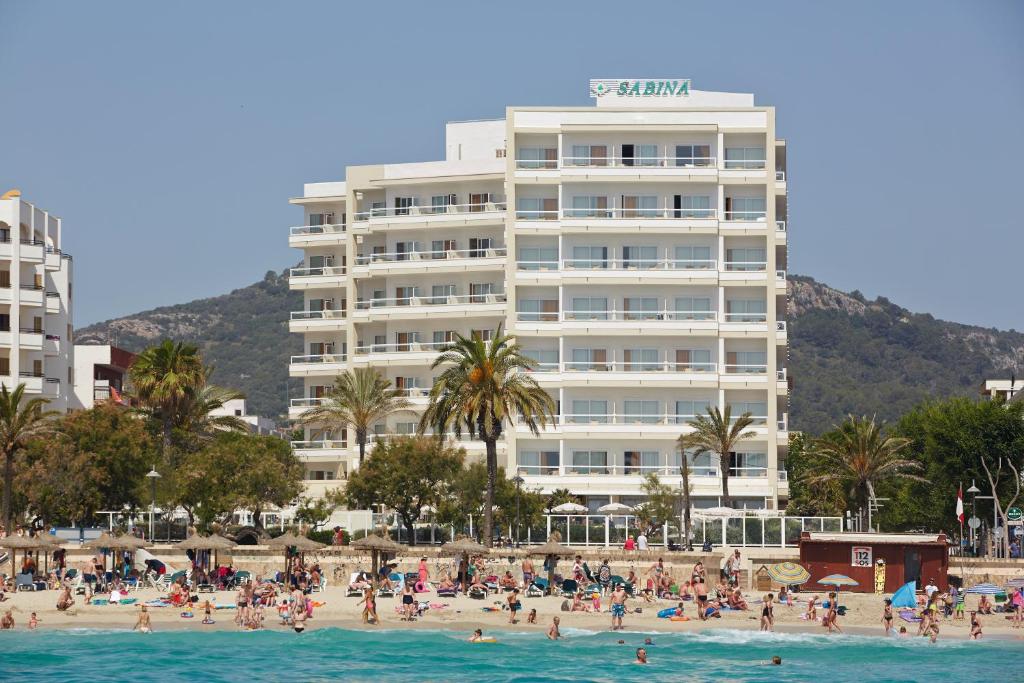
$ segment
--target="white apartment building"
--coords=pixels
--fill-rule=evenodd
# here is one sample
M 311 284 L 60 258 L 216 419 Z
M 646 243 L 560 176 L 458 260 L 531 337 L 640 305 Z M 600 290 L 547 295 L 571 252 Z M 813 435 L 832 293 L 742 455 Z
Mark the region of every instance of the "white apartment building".
M 304 251 L 302 266 L 291 270 L 291 288 L 304 292 L 304 309 L 291 313 L 290 330 L 303 336 L 304 354 L 291 359 L 290 375 L 303 380 L 304 393 L 291 399 L 292 418 L 318 402 L 340 370 L 368 365 L 377 367 L 411 398 L 414 409 L 377 426 L 380 435 L 413 432 L 433 379 L 430 362 L 455 333 L 491 335 L 502 322 L 536 363 L 536 378 L 558 403 L 558 420 L 536 436 L 520 425 L 508 428 L 498 456 L 508 475 L 521 474 L 528 488 L 572 490 L 593 510 L 607 502 L 639 503 L 644 474 L 654 472 L 672 486 L 681 486 L 676 439 L 710 404 L 755 416 L 755 434 L 731 458 L 730 492 L 735 507 L 776 508 L 789 497 L 785 471 L 788 396 L 786 306 L 787 195 L 785 142 L 776 138 L 774 108 L 755 105 L 753 95 L 689 90 L 689 83 L 623 80 L 591 82 L 596 107 L 509 107 L 503 120 L 448 123 L 444 161 L 346 167 L 344 181 L 306 184 L 303 196 L 290 201 L 303 209 L 302 224 L 290 230 L 289 245 Z M 313 480 L 343 479 L 358 460 L 353 443 L 344 435 L 310 427 L 295 446 Z M 718 506 L 722 489 L 717 456 L 693 461 L 693 493 L 697 507 Z M 479 442 L 466 442 L 469 453 L 483 453 Z
M 62 252 L 62 219 L 22 199 L 19 190 L 9 190 L 0 196 L 0 383 L 11 389 L 22 383 L 26 385 L 26 394 L 50 399 L 48 409 L 63 412 L 71 408 L 74 383 L 72 331 L 72 257 Z

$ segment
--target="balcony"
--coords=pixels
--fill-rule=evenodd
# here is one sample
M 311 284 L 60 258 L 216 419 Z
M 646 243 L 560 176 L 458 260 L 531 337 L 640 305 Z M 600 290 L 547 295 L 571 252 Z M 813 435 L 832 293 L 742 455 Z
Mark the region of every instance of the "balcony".
M 677 209 L 671 206 L 664 206 L 644 208 L 609 207 L 592 208 L 567 208 L 542 210 L 530 209 L 520 209 L 516 210 L 517 230 L 541 233 L 554 230 L 591 232 L 600 228 L 609 230 L 646 228 L 652 230 L 661 229 L 698 231 L 702 229 L 710 232 L 718 227 L 720 216 L 715 208 L 687 209 Z
M 787 334 L 787 322 L 784 320 L 777 320 L 775 324 L 776 328 L 776 339 L 777 343 L 786 343 L 787 339 L 788 339 Z
M 369 363 L 375 365 L 406 365 L 429 364 L 435 360 L 440 349 L 448 345 L 448 342 L 407 342 L 403 343 L 361 344 L 355 348 L 354 363 Z
M 44 377 L 42 373 L 26 372 L 21 372 L 17 378 L 7 375 L 0 376 L 0 382 L 8 388 L 8 390 L 12 390 L 19 384 L 24 384 L 26 393 L 35 394 L 39 394 L 43 393 Z
M 290 443 L 296 455 L 306 461 L 335 460 L 348 454 L 347 440 L 297 440 Z
M 649 180 L 681 181 L 690 180 L 705 182 L 715 182 L 719 172 L 717 159 L 713 157 L 640 156 L 628 157 L 617 156 L 595 157 L 579 157 L 567 156 L 562 158 L 560 169 L 562 177 L 567 180 L 627 181 L 640 179 Z M 528 176 L 529 172 L 517 170 L 517 176 Z
M 42 392 L 43 396 L 56 397 L 60 394 L 60 379 L 47 377 L 43 382 Z
M 61 303 L 60 294 L 57 292 L 46 292 L 46 300 L 45 304 L 47 313 L 59 313 Z
M 618 413 L 613 410 L 607 413 L 571 414 L 559 415 L 539 432 L 542 439 L 547 434 L 569 436 L 623 439 L 675 439 L 682 433 L 692 431 L 690 424 L 697 416 L 692 414 L 679 414 L 668 412 L 638 414 Z M 750 429 L 763 440 L 766 430 L 767 417 L 755 417 L 755 422 Z M 527 435 L 531 433 L 528 427 L 520 421 L 516 421 L 514 426 L 518 435 Z
M 420 206 L 416 205 L 405 207 L 381 208 L 359 211 L 354 216 L 354 220 L 358 225 L 353 225 L 353 231 L 370 232 L 379 227 L 386 227 L 390 229 L 413 228 L 419 229 L 435 226 L 442 227 L 474 226 L 502 222 L 505 216 L 506 202 L 491 202 L 460 204 L 450 204 L 434 206 Z
M 628 259 L 608 258 L 604 259 L 565 259 L 546 261 L 517 261 L 516 279 L 520 282 L 542 284 L 546 282 L 555 283 L 559 281 L 588 283 L 595 282 L 638 284 L 652 280 L 665 283 L 677 282 L 682 283 L 696 282 L 712 284 L 718 281 L 717 260 L 687 260 L 670 258 L 650 259 Z
M 346 224 L 324 224 L 322 225 L 314 225 L 294 226 L 289 229 L 289 246 L 296 248 L 305 248 L 319 246 L 333 246 L 343 244 L 347 237 Z
M 289 419 L 298 419 L 307 411 L 312 408 L 320 406 L 326 401 L 326 397 L 303 397 L 299 398 L 293 398 L 289 400 Z
M 377 274 L 397 274 L 411 272 L 450 273 L 505 269 L 506 247 L 494 247 L 478 249 L 360 254 L 356 256 L 356 265 L 353 270 L 354 275 L 371 276 Z
M 294 332 L 321 331 L 334 331 L 344 329 L 346 322 L 346 309 L 330 309 L 326 310 L 300 311 L 290 312 L 289 331 Z
M 320 267 L 309 267 L 291 268 L 289 272 L 289 287 L 293 290 L 302 290 L 344 287 L 346 271 L 345 267 L 327 266 Z
M 630 388 L 638 386 L 693 387 L 717 387 L 719 379 L 717 363 L 683 363 L 670 360 L 645 362 L 630 361 L 581 362 L 575 361 L 537 363 L 531 371 L 539 383 L 548 386 L 552 384 L 567 387 L 606 386 L 618 386 Z
M 416 319 L 426 317 L 471 317 L 483 315 L 503 316 L 506 308 L 506 294 L 502 292 L 461 295 L 416 296 L 368 299 L 357 301 L 352 320 L 385 320 Z
M 36 350 L 42 350 L 44 345 L 44 339 L 45 335 L 43 330 L 34 328 L 21 328 L 19 331 L 19 342 L 21 347 L 25 349 Z
M 335 375 L 345 371 L 346 367 L 346 356 L 342 354 L 314 354 L 312 355 L 298 355 L 290 357 L 289 372 L 290 376 L 312 376 Z
M 656 334 L 659 327 L 669 331 L 684 329 L 715 331 L 718 327 L 716 311 L 681 311 L 664 309 L 656 311 L 619 311 L 615 310 L 593 311 L 516 311 L 516 320 L 520 323 L 535 323 L 539 326 L 555 323 L 562 323 L 564 330 L 621 328 L 630 324 Z

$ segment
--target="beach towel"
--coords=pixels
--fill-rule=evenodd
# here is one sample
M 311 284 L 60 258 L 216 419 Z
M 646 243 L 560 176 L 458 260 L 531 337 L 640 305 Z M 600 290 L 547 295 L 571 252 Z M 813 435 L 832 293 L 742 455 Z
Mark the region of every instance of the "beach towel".
M 912 610 L 900 610 L 899 615 L 902 620 L 909 623 L 918 623 L 922 621 L 921 617 L 917 616 Z

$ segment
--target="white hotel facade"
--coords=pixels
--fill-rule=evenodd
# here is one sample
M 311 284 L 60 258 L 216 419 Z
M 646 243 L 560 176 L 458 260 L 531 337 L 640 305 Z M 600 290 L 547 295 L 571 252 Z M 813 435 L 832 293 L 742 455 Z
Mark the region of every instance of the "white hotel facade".
M 524 427 L 509 427 L 499 448 L 499 464 L 544 492 L 567 487 L 594 508 L 609 502 L 639 503 L 643 474 L 656 471 L 665 483 L 681 486 L 676 439 L 710 404 L 755 416 L 754 436 L 733 456 L 729 485 L 734 507 L 775 508 L 785 504 L 788 395 L 786 305 L 787 211 L 786 146 L 775 134 L 775 108 L 755 105 L 753 96 L 668 88 L 607 82 L 591 84 L 597 107 L 508 107 L 505 119 L 448 123 L 444 161 L 346 167 L 344 181 L 307 184 L 294 203 L 303 209 L 301 225 L 290 229 L 289 245 L 304 251 L 302 266 L 291 271 L 290 287 L 304 293 L 304 309 L 291 313 L 290 330 L 303 336 L 303 354 L 291 359 L 290 375 L 303 381 L 302 395 L 291 398 L 290 417 L 296 417 L 320 399 L 339 371 L 374 365 L 410 396 L 414 410 L 397 414 L 375 428 L 381 435 L 413 432 L 433 379 L 430 363 L 453 334 L 492 334 L 501 323 L 537 363 L 536 378 L 558 403 L 558 420 L 535 437 Z M 338 486 L 357 463 L 355 444 L 343 434 L 309 427 L 295 449 L 306 464 L 310 492 Z M 693 493 L 697 507 L 718 506 L 721 487 L 717 457 L 704 456 L 693 463 Z M 467 451 L 482 454 L 482 444 L 466 441 Z

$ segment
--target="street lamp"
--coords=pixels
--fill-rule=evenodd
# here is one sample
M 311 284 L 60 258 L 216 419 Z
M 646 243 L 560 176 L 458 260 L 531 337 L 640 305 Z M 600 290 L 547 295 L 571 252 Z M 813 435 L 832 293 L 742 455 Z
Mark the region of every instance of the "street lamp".
M 972 515 L 971 520 L 976 519 L 976 506 L 977 494 L 980 493 L 980 489 L 975 485 L 975 482 L 972 478 L 972 485 L 967 489 L 967 493 L 972 494 Z M 969 522 L 970 536 L 972 553 L 977 557 L 976 529 Z
M 150 515 L 149 534 L 150 543 L 155 537 L 154 524 L 157 480 L 161 478 L 161 476 L 154 468 L 145 475 L 151 482 L 151 490 L 152 494 Z
M 515 529 L 516 539 L 516 547 L 518 548 L 520 544 L 520 495 L 521 487 L 524 482 L 522 475 L 521 477 L 522 469 L 521 467 L 516 475 L 512 480 L 516 485 L 516 525 Z

